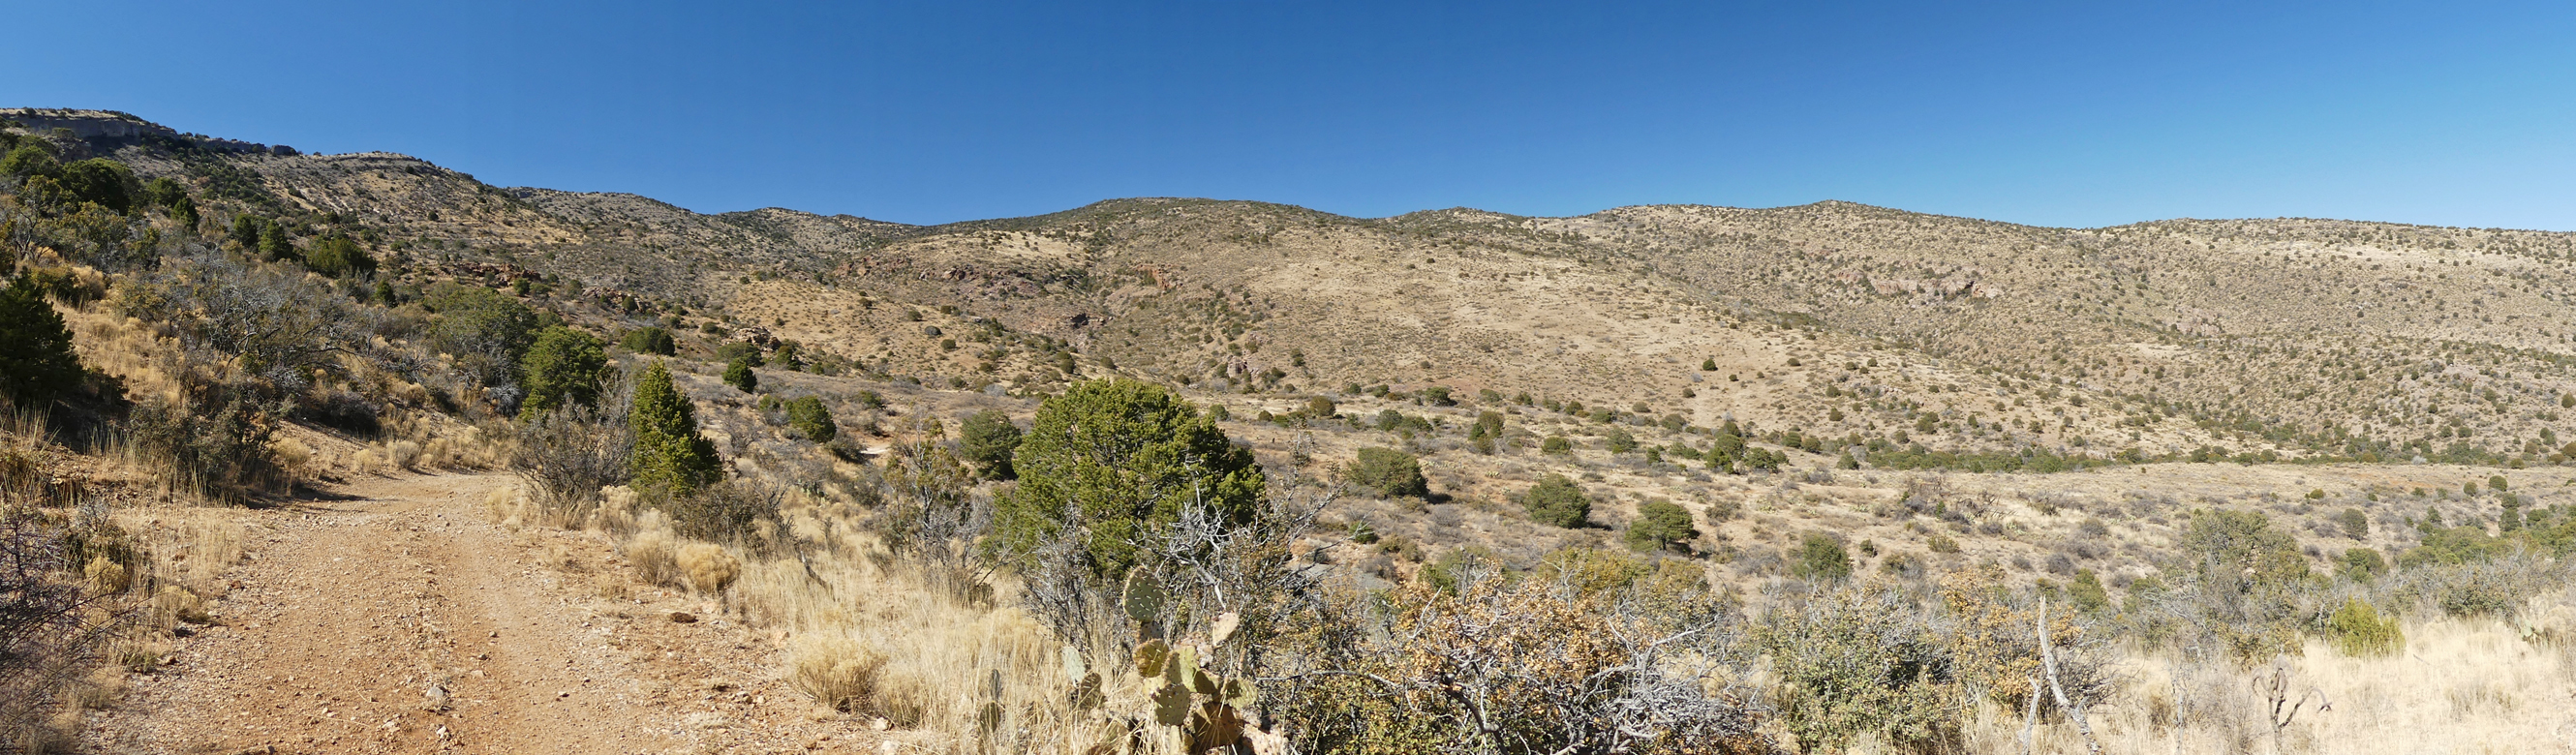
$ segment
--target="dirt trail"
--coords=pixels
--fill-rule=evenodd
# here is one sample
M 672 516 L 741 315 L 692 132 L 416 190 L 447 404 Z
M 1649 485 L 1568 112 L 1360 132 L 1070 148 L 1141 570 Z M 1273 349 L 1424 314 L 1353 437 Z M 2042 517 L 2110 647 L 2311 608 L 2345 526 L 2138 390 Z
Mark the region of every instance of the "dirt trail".
M 807 738 L 800 750 L 819 747 L 811 732 L 753 731 L 746 718 L 784 719 L 785 729 L 807 729 L 785 705 L 765 706 L 780 690 L 758 680 L 764 652 L 719 614 L 676 623 L 669 608 L 698 608 L 685 599 L 645 588 L 637 599 L 600 600 L 583 562 L 614 570 L 604 542 L 561 533 L 516 533 L 487 521 L 480 501 L 512 479 L 503 475 L 367 478 L 339 492 L 341 500 L 302 502 L 290 509 L 240 512 L 252 528 L 250 562 L 233 570 L 231 593 L 214 605 L 214 623 L 179 641 L 171 667 L 141 677 L 126 700 L 94 721 L 93 736 L 100 751 L 149 753 L 342 752 L 639 753 L 716 750 L 781 736 Z M 700 645 L 733 652 L 694 653 Z

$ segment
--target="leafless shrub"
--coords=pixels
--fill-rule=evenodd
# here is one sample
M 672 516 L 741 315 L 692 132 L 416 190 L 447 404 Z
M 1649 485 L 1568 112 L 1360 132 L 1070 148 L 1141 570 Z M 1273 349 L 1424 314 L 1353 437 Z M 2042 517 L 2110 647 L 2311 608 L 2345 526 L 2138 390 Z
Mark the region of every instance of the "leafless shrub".
M 101 595 L 89 593 L 65 576 L 78 573 L 67 528 L 56 518 L 28 508 L 0 513 L 0 742 L 24 742 L 48 736 L 47 713 L 60 702 L 65 686 L 89 668 L 104 660 L 104 651 L 123 621 L 123 615 L 109 611 Z
M 577 527 L 589 524 L 597 510 L 602 488 L 623 483 L 628 477 L 633 434 L 621 411 L 574 406 L 544 414 L 523 425 L 511 461 L 538 507 L 544 525 L 555 527 Z

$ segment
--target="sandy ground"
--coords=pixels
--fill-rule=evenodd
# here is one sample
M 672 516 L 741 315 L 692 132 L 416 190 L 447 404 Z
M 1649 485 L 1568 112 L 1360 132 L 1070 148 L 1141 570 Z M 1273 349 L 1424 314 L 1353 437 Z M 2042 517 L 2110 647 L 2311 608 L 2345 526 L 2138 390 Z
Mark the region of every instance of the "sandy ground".
M 330 497 L 278 509 L 238 511 L 250 531 L 247 562 L 233 570 L 230 593 L 212 607 L 213 623 L 176 642 L 173 665 L 135 678 L 125 700 L 93 716 L 88 738 L 94 751 L 128 753 L 598 753 L 876 751 L 866 724 L 830 716 L 777 682 L 774 643 L 735 623 L 715 605 L 631 582 L 598 535 L 509 530 L 486 520 L 480 503 L 492 489 L 514 483 L 507 475 L 364 478 Z

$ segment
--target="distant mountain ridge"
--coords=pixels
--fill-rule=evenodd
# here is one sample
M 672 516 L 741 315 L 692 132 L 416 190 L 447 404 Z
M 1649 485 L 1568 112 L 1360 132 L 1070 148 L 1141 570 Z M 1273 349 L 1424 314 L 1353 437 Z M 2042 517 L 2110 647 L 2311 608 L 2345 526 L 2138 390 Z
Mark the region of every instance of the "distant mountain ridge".
M 2271 453 L 2286 457 L 2545 459 L 2576 381 L 2565 368 L 2575 353 L 2576 234 L 2307 219 L 2158 221 L 2087 230 L 2027 226 L 1831 201 L 1767 209 L 1651 204 L 1554 219 L 1450 207 L 1366 220 L 1281 204 L 1178 198 L 1113 199 L 1045 215 L 920 226 L 775 208 L 705 215 L 637 195 L 493 187 L 423 160 L 389 153 L 326 155 L 230 148 L 118 112 L 16 110 L 29 125 L 59 124 L 148 177 L 184 178 L 214 200 L 213 216 L 245 211 L 363 236 L 409 281 L 457 277 L 457 264 L 497 265 L 562 282 L 596 327 L 612 330 L 656 321 L 748 325 L 875 369 L 934 382 L 1038 389 L 1061 382 L 1054 352 L 1011 347 L 1000 332 L 1040 338 L 1071 355 L 1080 375 L 1122 374 L 1205 390 L 1298 394 L 1383 385 L 1612 407 L 1612 419 L 1676 415 L 1703 426 L 1733 418 L 1842 438 L 1891 438 L 1970 450 L 2048 449 L 2061 453 Z

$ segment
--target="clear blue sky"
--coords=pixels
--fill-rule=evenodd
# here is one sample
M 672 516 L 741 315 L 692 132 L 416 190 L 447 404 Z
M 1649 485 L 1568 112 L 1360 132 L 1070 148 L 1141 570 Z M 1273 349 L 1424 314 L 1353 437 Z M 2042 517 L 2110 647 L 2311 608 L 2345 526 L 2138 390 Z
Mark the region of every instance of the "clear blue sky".
M 329 152 L 391 150 L 419 156 L 497 184 L 640 193 L 707 213 L 774 206 L 918 223 L 1046 213 L 1116 196 L 1193 196 L 1278 201 L 1363 217 L 1458 205 L 1547 216 L 1658 202 L 1767 207 L 1831 199 L 2036 224 L 2091 226 L 2176 217 L 2328 217 L 2576 231 L 2576 3 L 2210 2 L 1447 4 L 1228 1 L 1076 4 L 529 3 L 468 1 L 424 3 L 33 3 L 12 9 L 0 104 L 121 109 L 184 130 Z

